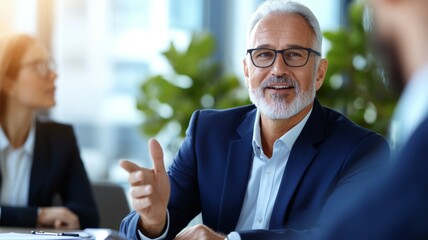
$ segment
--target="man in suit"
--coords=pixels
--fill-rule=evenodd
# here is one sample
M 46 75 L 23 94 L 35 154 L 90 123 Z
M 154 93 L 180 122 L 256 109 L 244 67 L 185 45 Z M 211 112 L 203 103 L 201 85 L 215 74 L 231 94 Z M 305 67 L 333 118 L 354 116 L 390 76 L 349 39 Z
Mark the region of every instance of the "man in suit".
M 198 110 L 193 114 L 184 140 L 167 174 L 163 162 L 162 150 L 157 140 L 150 140 L 149 146 L 154 168 L 150 169 L 142 168 L 128 161 L 122 161 L 121 165 L 129 174 L 130 193 L 134 210 L 121 223 L 121 233 L 128 239 L 152 238 L 171 239 L 266 239 L 278 229 L 290 228 L 305 229 L 315 227 L 345 197 L 357 186 L 376 172 L 381 164 L 379 155 L 389 154 L 389 148 L 383 137 L 356 125 L 342 115 L 321 105 L 315 98 L 316 91 L 321 87 L 327 70 L 327 61 L 320 57 L 322 36 L 317 19 L 308 8 L 298 3 L 281 0 L 270 0 L 263 3 L 254 14 L 249 24 L 247 43 L 247 54 L 243 60 L 244 74 L 253 105 L 223 110 Z M 192 218 L 202 212 L 203 223 L 180 232 Z M 255 231 L 262 228 L 267 231 Z

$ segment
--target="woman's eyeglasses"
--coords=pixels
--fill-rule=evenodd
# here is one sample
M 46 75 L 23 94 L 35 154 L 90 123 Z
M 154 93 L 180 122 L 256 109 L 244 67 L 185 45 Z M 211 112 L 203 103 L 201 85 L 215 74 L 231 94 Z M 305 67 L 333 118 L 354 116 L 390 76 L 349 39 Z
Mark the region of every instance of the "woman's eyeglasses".
M 47 78 L 51 72 L 55 72 L 55 65 L 53 61 L 49 61 L 37 60 L 32 62 L 31 62 L 20 65 L 21 68 L 30 67 L 32 67 L 40 77 Z

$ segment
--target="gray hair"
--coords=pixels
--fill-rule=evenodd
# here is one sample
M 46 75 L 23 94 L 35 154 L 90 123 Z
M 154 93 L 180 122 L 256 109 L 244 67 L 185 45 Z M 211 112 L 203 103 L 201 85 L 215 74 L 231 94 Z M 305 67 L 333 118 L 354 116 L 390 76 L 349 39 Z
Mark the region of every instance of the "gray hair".
M 293 1 L 285 0 L 267 0 L 262 3 L 252 15 L 249 22 L 247 30 L 247 41 L 250 39 L 251 33 L 253 29 L 260 20 L 265 17 L 272 14 L 278 13 L 283 14 L 287 13 L 298 14 L 302 16 L 308 23 L 311 27 L 316 37 L 317 50 L 321 52 L 322 40 L 322 34 L 320 28 L 319 23 L 317 19 L 310 9 L 302 4 Z

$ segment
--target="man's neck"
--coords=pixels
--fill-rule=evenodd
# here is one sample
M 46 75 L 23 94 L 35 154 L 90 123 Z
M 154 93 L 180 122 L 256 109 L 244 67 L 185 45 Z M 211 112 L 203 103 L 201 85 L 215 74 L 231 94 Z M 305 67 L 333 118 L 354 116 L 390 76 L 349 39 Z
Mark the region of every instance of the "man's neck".
M 263 150 L 267 157 L 271 157 L 273 152 L 273 146 L 276 140 L 280 138 L 296 125 L 309 113 L 313 106 L 313 103 L 311 103 L 300 112 L 292 117 L 288 119 L 273 120 L 266 118 L 262 113 L 260 119 L 260 133 L 262 144 Z

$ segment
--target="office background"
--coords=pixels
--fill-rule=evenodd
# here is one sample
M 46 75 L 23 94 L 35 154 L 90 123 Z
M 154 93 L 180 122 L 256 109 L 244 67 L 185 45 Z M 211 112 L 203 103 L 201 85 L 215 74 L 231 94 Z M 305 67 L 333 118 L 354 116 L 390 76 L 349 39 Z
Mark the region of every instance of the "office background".
M 245 55 L 246 24 L 250 15 L 262 0 L 75 0 L 0 0 L 0 33 L 12 31 L 24 32 L 38 36 L 51 51 L 56 64 L 58 73 L 56 98 L 58 104 L 47 113 L 55 120 L 74 124 L 83 159 L 91 180 L 117 182 L 126 187 L 126 173 L 118 167 L 118 159 L 129 159 L 147 167 L 151 166 L 147 150 L 147 138 L 140 129 L 143 119 L 140 112 L 136 109 L 136 100 L 141 82 L 151 74 L 168 74 L 172 69 L 160 53 L 168 48 L 171 41 L 179 48 L 185 48 L 189 42 L 193 32 L 210 31 L 216 38 L 217 46 L 214 58 L 223 63 L 226 72 L 231 72 L 243 80 L 241 60 Z M 346 10 L 349 0 L 328 0 L 324 1 L 300 0 L 312 9 L 320 22 L 322 30 L 333 30 L 346 23 Z M 173 153 L 166 151 L 165 162 L 170 163 Z M 168 134 L 158 136 L 161 143 L 168 141 Z M 324 40 L 323 55 L 329 48 L 329 43 Z

